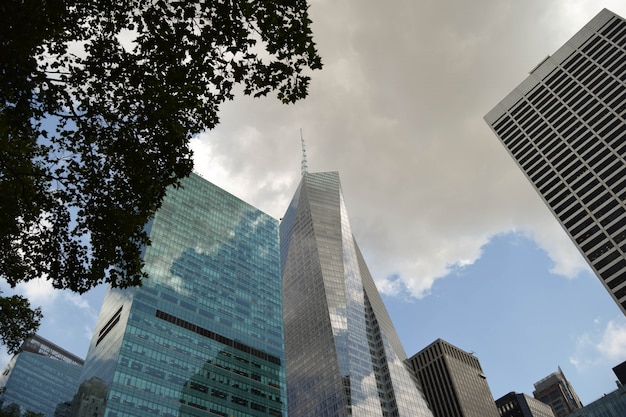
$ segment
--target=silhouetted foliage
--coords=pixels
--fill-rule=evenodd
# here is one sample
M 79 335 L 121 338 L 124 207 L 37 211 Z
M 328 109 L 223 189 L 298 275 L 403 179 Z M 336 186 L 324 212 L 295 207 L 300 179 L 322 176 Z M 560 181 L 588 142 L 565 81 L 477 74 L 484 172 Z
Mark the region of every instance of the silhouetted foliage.
M 0 410 L 0 417 L 44 417 L 44 413 L 38 413 L 31 411 L 27 410 L 22 414 L 19 407 L 14 404 L 10 405 L 1 409 Z
M 150 242 L 143 227 L 158 208 L 168 186 L 174 186 L 193 169 L 189 138 L 218 124 L 218 107 L 238 91 L 257 97 L 276 92 L 278 99 L 288 104 L 306 96 L 309 80 L 305 71 L 322 67 L 313 42 L 306 0 L 239 0 L 152 1 L 8 0 L 0 2 L 0 205 L 0 274 L 11 286 L 40 277 L 50 280 L 54 288 L 67 288 L 81 293 L 105 281 L 116 287 L 139 285 L 145 276 L 142 270 L 141 248 Z
M 39 325 L 42 315 L 40 308 L 35 309 L 31 309 L 29 301 L 24 297 L 17 295 L 9 297 L 4 297 L 0 296 L 0 339 L 7 348 L 8 354 L 13 354 L 17 353 L 23 341 L 34 334 Z

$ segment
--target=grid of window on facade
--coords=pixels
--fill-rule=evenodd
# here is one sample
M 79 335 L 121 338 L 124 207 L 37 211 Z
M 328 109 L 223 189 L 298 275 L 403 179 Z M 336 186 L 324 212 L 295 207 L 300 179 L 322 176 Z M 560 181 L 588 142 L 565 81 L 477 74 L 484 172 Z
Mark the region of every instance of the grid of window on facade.
M 438 338 L 436 341 L 409 359 L 414 371 L 421 383 L 435 417 L 498 417 L 499 415 L 485 377 L 479 362 L 475 356 L 460 349 Z
M 557 52 L 538 66 L 525 81 L 485 117 L 488 123 L 573 240 L 606 287 L 626 314 L 626 84 L 626 21 L 605 9 Z
M 304 416 L 347 416 L 358 410 L 365 415 L 382 415 L 374 380 L 364 380 L 365 366 L 372 370 L 371 362 L 358 365 L 355 370 L 352 358 L 358 361 L 370 355 L 364 328 L 364 311 L 361 307 L 359 328 L 363 328 L 353 347 L 350 343 L 349 324 L 354 325 L 348 312 L 344 271 L 339 186 L 337 175 L 305 174 L 298 193 L 299 201 L 292 204 L 281 225 L 281 246 L 289 245 L 288 250 L 283 247 L 284 279 L 285 332 L 289 397 L 289 415 L 293 417 Z M 290 233 L 285 237 L 284 229 L 289 229 Z M 356 273 L 352 273 L 352 278 L 356 279 Z M 359 382 L 354 384 L 352 378 Z
M 30 411 L 42 414 L 46 417 L 53 417 L 58 410 L 64 409 L 65 405 L 70 402 L 77 388 L 82 366 L 78 364 L 30 352 L 21 352 L 12 359 L 7 368 L 0 395 L 0 403 L 3 409 L 13 404 L 17 406 L 23 411 Z
M 365 297 L 367 338 L 368 338 L 378 391 L 384 416 L 411 415 L 429 415 L 431 412 L 419 382 L 407 360 L 406 354 L 373 279 L 358 247 L 355 242 Z
M 337 172 L 310 174 L 306 173 L 281 224 L 281 252 L 283 268 L 283 290 L 289 407 L 289 417 L 374 416 L 432 416 L 424 399 L 404 362 L 405 356 L 401 348 L 396 352 L 399 341 L 352 235 Z
M 573 411 L 583 407 L 582 402 L 560 368 L 559 367 L 558 371 L 551 374 L 534 384 L 535 388 L 533 396 L 542 402 L 551 406 L 556 417 L 566 417 Z
M 578 410 L 571 413 L 568 417 L 601 417 L 626 416 L 626 386 L 623 385 L 618 387 L 615 391 L 605 394 L 602 397 Z
M 556 417 L 567 417 L 575 408 L 566 399 L 566 392 L 561 385 L 557 384 L 547 389 L 535 394 L 535 397 L 542 402 L 549 405 L 554 412 Z
M 501 417 L 556 417 L 550 405 L 544 403 L 525 394 L 513 392 L 511 392 L 496 400 L 495 402 Z
M 140 288 L 110 291 L 104 303 L 102 317 L 94 335 L 100 342 L 91 343 L 95 353 L 101 348 L 101 354 L 88 355 L 87 366 L 99 368 L 88 362 L 102 362 L 101 370 L 88 376 L 110 375 L 110 380 L 102 377 L 108 387 L 105 417 L 143 416 L 286 417 L 286 393 L 283 342 L 281 286 L 277 221 L 196 175 L 184 180 L 182 188 L 170 191 L 149 227 L 152 244 L 144 251 L 145 269 L 149 276 Z M 114 364 L 106 364 L 109 357 L 114 357 Z M 120 344 L 106 347 L 118 339 Z
M 34 353 L 54 359 L 73 364 L 82 366 L 84 363 L 83 359 L 73 354 L 42 337 L 37 335 L 33 335 L 24 342 L 20 348 L 20 351 L 25 351 Z

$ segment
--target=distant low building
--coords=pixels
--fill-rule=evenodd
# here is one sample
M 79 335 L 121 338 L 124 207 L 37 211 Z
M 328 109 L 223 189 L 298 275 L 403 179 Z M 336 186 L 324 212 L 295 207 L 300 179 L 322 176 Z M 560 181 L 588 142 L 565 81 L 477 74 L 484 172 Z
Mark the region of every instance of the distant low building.
M 0 377 L 0 385 L 3 389 L 0 395 L 0 408 L 18 407 L 22 413 L 29 411 L 42 414 L 46 417 L 65 417 L 68 410 L 64 403 L 70 402 L 78 387 L 78 382 L 83 363 L 82 359 L 39 336 L 34 336 L 22 344 L 19 353 L 14 356 L 5 368 Z
M 534 398 L 522 393 L 511 392 L 496 400 L 495 402 L 501 417 L 556 417 L 550 405 L 544 403 Z
M 534 384 L 535 388 L 533 394 L 535 398 L 549 405 L 553 408 L 556 417 L 564 417 L 568 416 L 574 411 L 583 407 L 582 403 L 571 385 L 559 367 L 557 372 L 551 374 Z
M 466 352 L 451 344 L 441 339 L 438 339 L 409 359 L 416 375 L 421 383 L 428 402 L 435 417 L 498 417 L 498 412 L 493 397 L 478 359 L 471 353 Z
M 622 385 L 616 390 L 604 396 L 582 408 L 571 413 L 568 417 L 622 417 L 626 416 L 626 385 Z

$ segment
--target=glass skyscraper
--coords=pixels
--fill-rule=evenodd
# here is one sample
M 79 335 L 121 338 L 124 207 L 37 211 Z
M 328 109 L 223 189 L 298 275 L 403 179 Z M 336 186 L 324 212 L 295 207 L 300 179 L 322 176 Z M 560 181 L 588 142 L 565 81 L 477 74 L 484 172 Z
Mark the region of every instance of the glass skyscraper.
M 49 417 L 63 417 L 67 415 L 68 407 L 77 388 L 83 363 L 82 359 L 70 353 L 40 336 L 35 335 L 25 341 L 20 350 L 7 365 L 0 376 L 0 408 L 5 409 L 15 407 L 23 413 L 29 411 Z
M 280 226 L 281 252 L 289 414 L 290 417 L 336 417 L 343 416 L 368 417 L 393 416 L 432 417 L 422 392 L 406 361 L 406 355 L 384 305 L 352 234 L 337 172 L 305 173 Z
M 145 269 L 149 276 L 142 287 L 107 290 L 81 378 L 82 383 L 73 405 L 73 415 L 117 417 L 144 416 L 209 416 L 238 417 L 259 416 L 286 417 L 286 406 L 280 265 L 277 221 L 195 174 L 182 181 L 182 188 L 169 190 L 160 209 L 147 227 L 152 243 L 144 251 Z
M 558 220 L 624 314 L 626 314 L 626 43 L 626 20 L 604 9 L 550 57 L 541 62 L 522 83 L 484 117 L 487 122 Z

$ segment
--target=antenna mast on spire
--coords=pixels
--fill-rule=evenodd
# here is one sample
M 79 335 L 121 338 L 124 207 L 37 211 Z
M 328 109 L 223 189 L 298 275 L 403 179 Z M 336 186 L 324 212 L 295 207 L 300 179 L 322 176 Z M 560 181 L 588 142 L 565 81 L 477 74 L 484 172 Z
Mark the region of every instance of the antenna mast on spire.
M 307 173 L 308 169 L 307 162 L 305 144 L 302 133 L 302 129 L 300 129 L 301 142 L 302 148 L 302 154 L 301 171 L 301 175 L 303 176 Z

